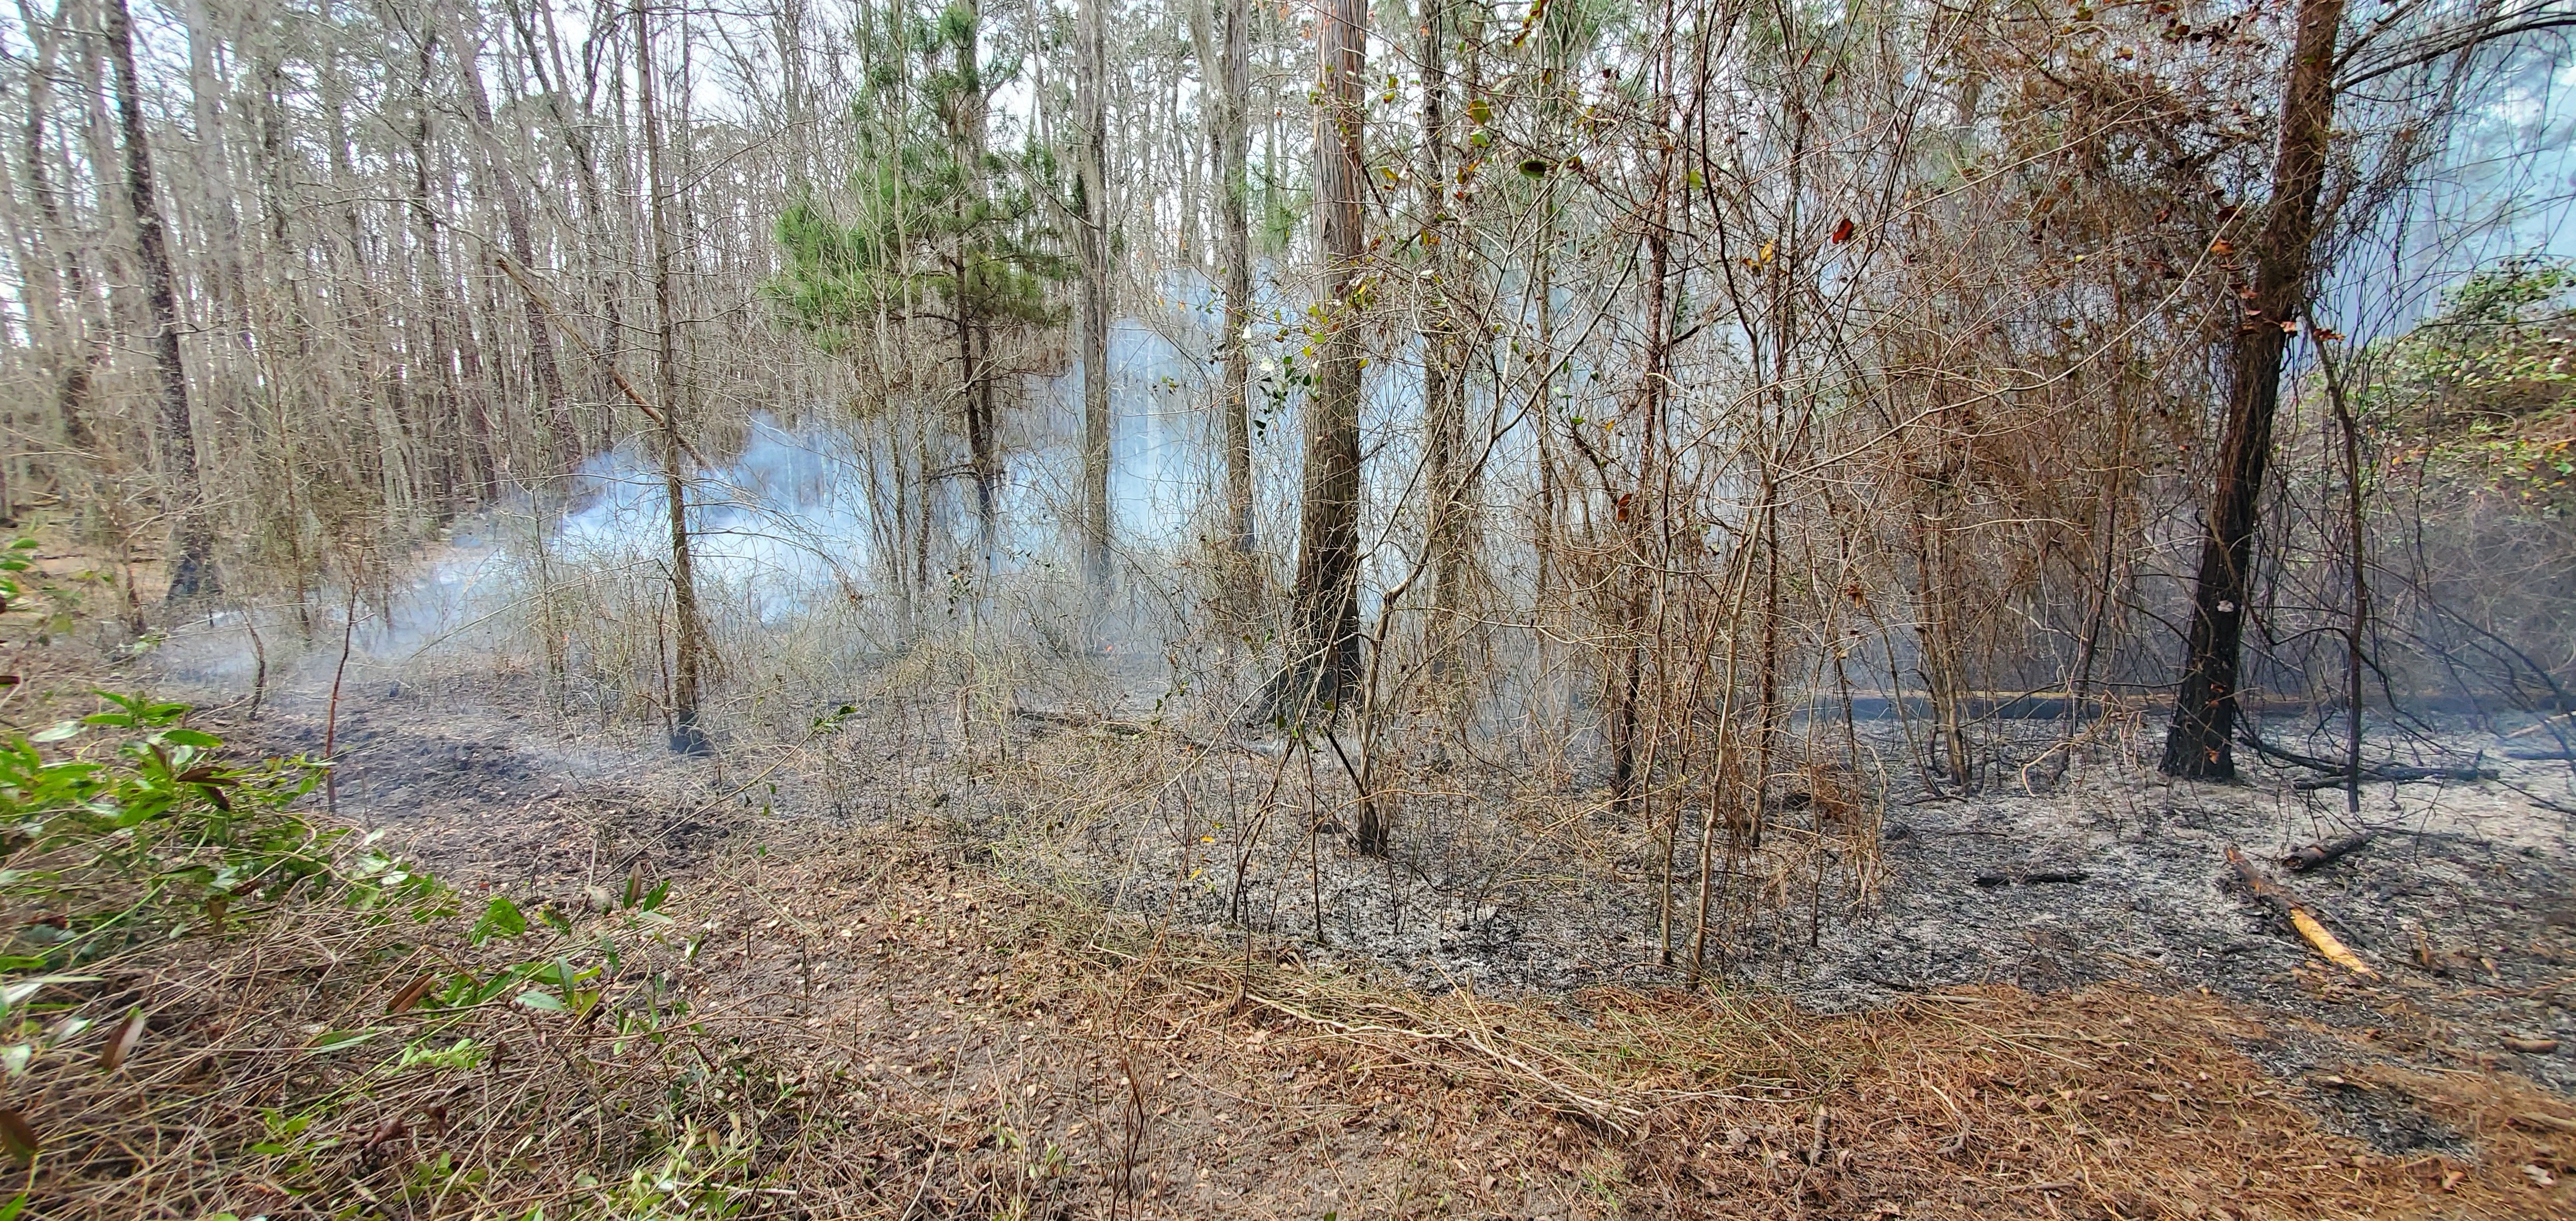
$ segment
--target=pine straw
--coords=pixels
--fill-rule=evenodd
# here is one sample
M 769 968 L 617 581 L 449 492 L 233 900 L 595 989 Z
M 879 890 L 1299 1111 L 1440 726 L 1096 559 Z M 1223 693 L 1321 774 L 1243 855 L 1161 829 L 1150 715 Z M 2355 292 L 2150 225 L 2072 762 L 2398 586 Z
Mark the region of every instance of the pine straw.
M 2384 1157 L 2318 1128 L 2301 1085 L 2274 1079 L 2238 1048 L 2268 1034 L 2253 1018 L 2205 995 L 2146 996 L 2113 987 L 2042 998 L 2013 989 L 1963 990 L 1868 1014 L 1817 1018 L 1770 998 L 1593 991 L 1560 1008 L 1485 1000 L 1464 989 L 1432 997 L 1352 977 L 1181 956 L 1168 943 L 1143 961 L 1165 984 L 1169 1004 L 1245 1029 L 1343 1045 L 1355 1059 L 1404 1071 L 1457 1099 L 1504 1099 L 1540 1163 L 1591 1165 L 1630 1208 L 1665 1216 L 1885 1215 L 1889 1216 L 2312 1217 L 2376 1215 L 2567 1216 L 2576 1199 L 2567 1185 L 2538 1190 L 2524 1165 L 2562 1176 L 2576 1142 L 2552 1135 L 2571 1110 L 2563 1101 L 2503 1078 L 2447 1078 L 2377 1066 L 2353 1069 L 2325 1088 L 2373 1091 L 2472 1138 L 2478 1158 Z
M 801 823 L 739 845 L 681 888 L 671 910 L 702 948 L 627 945 L 610 1001 L 633 1006 L 660 987 L 691 1000 L 699 1031 L 660 1044 L 616 1038 L 608 1024 L 502 1004 L 461 1014 L 384 1016 L 387 998 L 434 961 L 556 952 L 566 940 L 464 945 L 458 938 L 316 913 L 265 935 L 122 964 L 108 983 L 76 990 L 93 1018 L 143 1003 L 152 1031 L 119 1074 L 98 1072 L 95 1039 L 40 1058 L 9 1093 L 44 1135 L 31 1215 L 47 1217 L 358 1216 L 651 1216 L 850 1217 L 1322 1216 L 2545 1217 L 2576 1213 L 2569 1186 L 2536 1187 L 2524 1166 L 2563 1176 L 2576 1138 L 2547 1128 L 2576 1110 L 2507 1079 L 2409 1073 L 2356 1060 L 2341 1085 L 2275 1080 L 2239 1048 L 2266 1036 L 2252 1017 L 2209 998 L 2101 990 L 2044 999 L 2007 989 L 1963 991 L 1860 1016 L 1806 1016 L 1771 998 L 1590 992 L 1552 1004 L 1410 989 L 1365 975 L 1301 968 L 1289 947 L 1186 936 L 997 879 L 928 833 L 825 832 Z M 2474 1156 L 2382 1157 L 2317 1126 L 2312 1089 L 2361 1090 L 2456 1130 Z M 496 1049 L 481 1067 L 387 1066 L 406 1043 L 443 1049 L 462 1036 Z M 312 1053 L 314 1030 L 387 1028 L 354 1050 Z M 283 1123 L 310 1114 L 306 1138 L 264 1153 Z

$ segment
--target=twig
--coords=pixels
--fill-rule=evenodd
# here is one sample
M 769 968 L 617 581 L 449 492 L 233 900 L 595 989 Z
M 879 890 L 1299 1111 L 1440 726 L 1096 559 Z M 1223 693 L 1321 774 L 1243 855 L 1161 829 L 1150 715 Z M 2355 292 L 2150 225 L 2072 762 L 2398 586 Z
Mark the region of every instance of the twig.
M 325 738 L 323 752 L 325 763 L 331 768 L 325 772 L 326 809 L 336 817 L 336 793 L 337 761 L 335 756 L 337 711 L 339 706 L 343 678 L 351 650 L 358 594 L 357 574 L 353 565 L 350 575 L 350 584 L 347 608 L 344 618 L 344 634 L 327 706 Z
M 666 418 L 627 379 L 613 361 L 604 360 L 583 335 L 557 312 L 538 285 L 506 256 L 495 254 L 494 263 L 519 286 L 539 309 L 590 359 L 599 364 L 632 404 L 658 426 L 667 427 Z M 715 467 L 684 437 L 677 436 L 677 430 L 672 428 L 673 437 L 690 458 L 704 468 Z

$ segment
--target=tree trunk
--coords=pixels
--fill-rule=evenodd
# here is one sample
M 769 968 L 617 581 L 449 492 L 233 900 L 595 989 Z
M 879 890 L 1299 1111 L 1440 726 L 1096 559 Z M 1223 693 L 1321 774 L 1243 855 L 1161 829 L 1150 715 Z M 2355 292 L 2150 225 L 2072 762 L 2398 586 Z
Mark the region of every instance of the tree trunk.
M 220 588 L 211 564 L 212 528 L 204 507 L 198 448 L 180 340 L 181 324 L 175 298 L 175 276 L 154 183 L 153 165 L 147 140 L 127 0 L 104 0 L 105 35 L 112 61 L 124 148 L 125 188 L 136 229 L 136 251 L 153 330 L 152 348 L 159 389 L 158 429 L 165 454 L 172 535 L 167 600 L 175 605 Z
M 1467 531 L 1462 454 L 1465 443 L 1465 408 L 1461 376 L 1460 328 L 1451 296 L 1458 288 L 1452 281 L 1448 243 L 1458 231 L 1443 221 L 1446 209 L 1445 128 L 1446 73 L 1445 48 L 1450 32 L 1441 0 L 1422 0 L 1420 38 L 1423 90 L 1422 143 L 1419 190 L 1426 284 L 1421 335 L 1423 350 L 1423 420 L 1430 510 L 1427 531 L 1433 569 L 1432 655 L 1442 671 L 1452 668 L 1455 619 L 1464 601 L 1470 539 Z
M 986 579 L 994 575 L 997 567 L 999 462 L 994 421 L 991 367 L 992 351 L 989 323 L 978 313 L 961 326 L 968 341 L 963 348 L 968 367 L 967 424 L 972 477 L 975 487 L 981 572 Z
M 1361 487 L 1360 421 L 1360 303 L 1355 298 L 1363 253 L 1363 82 L 1368 11 L 1363 0 L 1332 0 L 1320 33 L 1320 83 L 1324 104 L 1317 131 L 1317 203 L 1325 269 L 1318 376 L 1305 410 L 1304 490 L 1290 639 L 1291 659 L 1273 702 L 1300 719 L 1331 712 L 1354 697 L 1360 661 L 1357 604 L 1359 499 Z M 1363 823 L 1359 837 L 1362 851 L 1383 851 L 1383 830 Z
M 1645 337 L 1644 369 L 1634 406 L 1640 423 L 1636 483 L 1616 507 L 1623 551 L 1620 568 L 1626 588 L 1616 594 L 1622 645 L 1610 736 L 1613 758 L 1613 801 L 1623 815 L 1632 813 L 1642 798 L 1647 779 L 1640 768 L 1640 706 L 1644 673 L 1651 660 L 1646 623 L 1659 589 L 1661 567 L 1656 530 L 1663 490 L 1659 485 L 1666 380 L 1669 248 L 1663 204 L 1659 195 L 1646 229 L 1647 272 L 1644 285 Z
M 1076 180 L 1080 210 L 1075 237 L 1081 268 L 1080 310 L 1083 410 L 1081 541 L 1083 578 L 1096 595 L 1107 589 L 1110 569 L 1110 521 L 1111 411 L 1108 332 L 1111 320 L 1105 179 L 1107 129 L 1103 83 L 1105 43 L 1101 0 L 1078 0 L 1076 120 L 1080 133 Z
M 684 476 L 682 404 L 667 206 L 668 189 L 656 103 L 651 32 L 645 6 L 634 5 L 636 76 L 646 155 L 655 293 L 657 390 L 661 401 L 661 449 L 671 555 L 671 577 L 676 623 L 672 697 L 673 713 L 672 750 L 697 754 L 707 748 L 707 739 L 698 725 L 703 628 L 697 605 L 687 513 L 687 488 Z
M 434 492 L 456 514 L 478 507 L 495 493 L 500 454 L 484 385 L 479 350 L 463 296 L 451 307 L 440 219 L 432 195 L 432 79 L 436 31 L 425 34 L 418 47 L 417 109 L 410 142 L 413 172 L 411 204 L 421 241 L 420 274 L 429 339 L 427 359 L 435 364 L 436 380 L 456 430 L 457 442 L 446 450 L 453 469 Z
M 1234 580 L 1248 610 L 1252 557 L 1257 547 L 1253 511 L 1252 458 L 1248 408 L 1250 385 L 1249 333 L 1252 323 L 1252 253 L 1250 241 L 1248 163 L 1250 82 L 1248 47 L 1249 0 L 1222 0 L 1220 109 L 1217 135 L 1225 268 L 1222 406 L 1225 453 L 1225 500 L 1231 543 L 1240 561 Z
M 19 9 L 27 31 L 39 50 L 35 70 L 28 75 L 29 97 L 24 153 L 29 188 L 38 216 L 30 227 L 32 260 L 27 276 L 30 321 L 48 324 L 37 341 L 48 345 L 48 360 L 60 363 L 55 398 L 67 445 L 89 466 L 113 461 L 113 456 L 103 452 L 88 419 L 89 391 L 111 348 L 106 343 L 87 343 L 86 311 L 91 292 L 75 236 L 67 224 L 48 167 L 44 119 L 51 109 L 51 85 L 59 42 L 66 24 L 59 13 L 54 21 L 40 24 L 31 5 L 20 0 Z
M 536 267 L 527 203 L 517 182 L 511 181 L 478 65 L 469 59 L 460 75 L 480 147 L 483 192 L 497 201 L 503 214 L 505 234 L 513 260 L 532 271 Z M 558 473 L 568 473 L 580 459 L 580 442 L 564 404 L 564 389 L 545 312 L 534 298 L 521 293 L 529 335 L 531 370 L 537 392 L 538 432 L 550 439 L 553 463 L 538 482 L 550 482 Z
M 978 522 L 980 573 L 989 580 L 997 567 L 997 496 L 1000 468 L 993 422 L 989 322 L 981 308 L 981 290 L 972 271 L 974 237 L 961 234 L 956 254 L 954 307 L 960 332 L 962 393 Z M 953 150 L 963 172 L 968 209 L 980 209 L 988 200 L 985 173 L 987 105 L 979 72 L 980 0 L 966 0 L 958 6 L 967 27 L 953 43 L 954 84 L 945 100 Z
M 2333 113 L 2335 53 L 2344 0 L 2301 0 L 2296 14 L 2297 34 L 2286 68 L 2287 81 L 2268 214 L 2256 243 L 2255 280 L 2228 354 L 2228 409 L 2196 582 L 2183 674 L 2161 768 L 2168 775 L 2196 779 L 2233 778 L 2231 741 L 2237 713 L 2242 631 L 2250 591 L 2255 532 L 2289 336 L 2305 309 Z
M 215 297 L 239 328 L 247 350 L 251 326 L 242 258 L 238 214 L 226 159 L 220 105 L 221 83 L 216 76 L 213 54 L 215 35 L 207 16 L 205 0 L 187 0 L 180 8 L 188 38 L 192 117 L 195 127 L 194 149 L 199 186 L 211 215 L 214 276 Z

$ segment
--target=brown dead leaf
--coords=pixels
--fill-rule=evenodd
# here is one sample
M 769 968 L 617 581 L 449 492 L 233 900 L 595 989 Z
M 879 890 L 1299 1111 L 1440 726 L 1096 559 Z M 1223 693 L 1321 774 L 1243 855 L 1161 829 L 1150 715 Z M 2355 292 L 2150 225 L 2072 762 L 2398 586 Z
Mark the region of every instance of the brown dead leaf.
M 129 1010 L 128 1014 L 112 1030 L 99 1056 L 99 1065 L 102 1072 L 113 1073 L 119 1069 L 137 1045 L 147 1026 L 147 1014 L 138 1006 Z
M 417 1005 L 435 983 L 437 976 L 433 973 L 424 973 L 409 983 L 388 1002 L 386 1010 L 388 1015 L 399 1014 Z
M 398 1138 L 406 1132 L 404 1116 L 399 1112 L 382 1121 L 371 1133 L 362 1145 L 362 1151 L 370 1152 L 383 1145 Z
M 28 1121 L 16 1109 L 0 1108 L 0 1144 L 5 1144 L 11 1155 L 21 1160 L 31 1160 L 41 1149 L 40 1140 Z

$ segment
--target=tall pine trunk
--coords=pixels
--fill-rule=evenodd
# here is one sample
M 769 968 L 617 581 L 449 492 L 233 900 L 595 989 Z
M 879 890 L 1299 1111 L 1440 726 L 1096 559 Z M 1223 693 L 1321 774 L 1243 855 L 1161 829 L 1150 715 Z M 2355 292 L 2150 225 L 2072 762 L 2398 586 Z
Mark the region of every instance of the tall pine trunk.
M 1081 274 L 1079 326 L 1083 369 L 1083 407 L 1081 552 L 1083 578 L 1095 594 L 1107 588 L 1110 565 L 1110 520 L 1111 412 L 1109 358 L 1110 295 L 1105 178 L 1107 127 L 1103 83 L 1105 47 L 1103 0 L 1078 0 L 1076 120 L 1080 133 L 1077 172 L 1080 212 L 1076 235 Z
M 1273 703 L 1293 708 L 1300 717 L 1329 713 L 1356 695 L 1360 656 L 1357 607 L 1361 368 L 1359 277 L 1363 252 L 1363 149 L 1365 46 L 1368 11 L 1364 0 L 1331 0 L 1320 34 L 1320 86 L 1324 103 L 1317 123 L 1317 203 L 1324 268 L 1318 371 L 1305 411 L 1304 485 L 1290 639 L 1291 659 Z M 1363 823 L 1358 837 L 1363 851 L 1383 851 L 1383 830 Z
M 672 749 L 688 753 L 702 752 L 708 744 L 699 724 L 703 627 L 697 603 L 687 511 L 687 490 L 683 465 L 683 420 L 667 195 L 669 190 L 656 103 L 651 31 L 644 5 L 633 7 L 638 95 L 646 154 L 655 297 L 657 390 L 661 401 L 661 452 L 669 531 L 671 578 L 676 624 L 672 697 L 673 717 Z
M 2238 711 L 2242 632 L 2251 586 L 2254 540 L 2289 337 L 2306 306 L 2334 105 L 2335 50 L 2344 0 L 2300 0 L 2281 116 L 2278 149 L 2265 225 L 2255 244 L 2255 278 L 2229 350 L 2227 415 L 2199 564 L 2182 678 L 2161 768 L 2169 776 L 2223 780 L 2234 776 L 2231 742 Z
M 205 509 L 189 389 L 182 355 L 174 270 L 155 186 L 153 164 L 145 129 L 127 0 L 104 0 L 105 35 L 112 61 L 124 148 L 125 189 L 136 230 L 136 253 L 153 330 L 152 349 L 159 390 L 157 428 L 164 451 L 167 488 L 166 508 L 172 528 L 167 599 L 174 604 L 217 590 L 219 583 L 211 565 L 212 528 Z
M 1222 213 L 1224 276 L 1224 318 L 1222 411 L 1225 452 L 1224 491 L 1230 542 L 1240 562 L 1231 577 L 1244 602 L 1249 602 L 1251 558 L 1256 548 L 1248 400 L 1250 392 L 1250 330 L 1252 323 L 1252 252 L 1250 239 L 1248 163 L 1250 82 L 1248 44 L 1249 0 L 1219 0 L 1222 16 L 1217 157 Z

